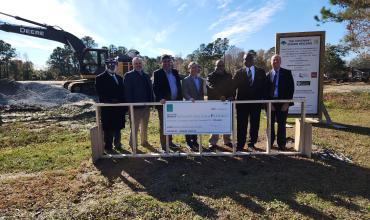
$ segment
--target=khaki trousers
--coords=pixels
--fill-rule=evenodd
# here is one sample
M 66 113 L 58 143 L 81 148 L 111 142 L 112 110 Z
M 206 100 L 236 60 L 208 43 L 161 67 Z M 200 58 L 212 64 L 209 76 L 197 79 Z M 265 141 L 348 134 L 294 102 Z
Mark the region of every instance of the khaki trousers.
M 140 137 L 141 145 L 144 145 L 147 141 L 148 134 L 147 133 L 149 120 L 150 112 L 150 108 L 147 106 L 146 106 L 142 108 L 134 108 L 134 118 L 135 130 L 137 145 L 138 143 L 138 142 L 137 136 L 138 132 L 140 126 Z M 131 112 L 130 114 L 130 124 L 131 128 L 129 145 L 132 147 L 133 147 L 132 132 L 133 127 L 131 119 Z

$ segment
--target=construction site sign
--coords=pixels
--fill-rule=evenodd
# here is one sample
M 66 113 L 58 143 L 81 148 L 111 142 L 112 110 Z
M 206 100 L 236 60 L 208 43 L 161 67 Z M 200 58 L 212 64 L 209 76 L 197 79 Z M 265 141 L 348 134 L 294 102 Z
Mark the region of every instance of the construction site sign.
M 325 32 L 298 32 L 294 33 L 276 33 L 276 53 L 280 54 L 282 60 L 281 63 L 281 67 L 291 70 L 294 79 L 295 89 L 293 99 L 306 99 L 306 112 L 308 116 L 321 118 L 321 109 L 323 85 L 323 70 L 322 66 L 325 47 Z M 289 114 L 298 115 L 301 113 L 301 105 L 294 105 L 289 110 Z

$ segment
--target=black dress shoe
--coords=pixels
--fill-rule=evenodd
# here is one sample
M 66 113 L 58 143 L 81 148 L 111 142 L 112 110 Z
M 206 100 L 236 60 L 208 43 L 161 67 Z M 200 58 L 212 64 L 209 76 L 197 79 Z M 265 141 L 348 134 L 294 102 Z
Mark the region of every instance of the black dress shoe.
M 278 146 L 278 150 L 283 151 L 285 151 L 286 150 L 286 146 Z
M 117 145 L 115 145 L 115 149 L 117 150 L 121 150 L 122 152 L 123 148 L 123 145 L 121 144 Z
M 248 148 L 253 149 L 251 150 L 256 150 L 256 146 L 255 148 L 254 144 L 248 144 Z

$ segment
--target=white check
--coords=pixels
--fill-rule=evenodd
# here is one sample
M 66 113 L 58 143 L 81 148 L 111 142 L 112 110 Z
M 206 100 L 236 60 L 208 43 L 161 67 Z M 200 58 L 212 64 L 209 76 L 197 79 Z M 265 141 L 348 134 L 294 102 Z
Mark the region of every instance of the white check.
M 231 102 L 211 101 L 206 102 L 204 101 L 195 101 L 194 103 L 190 101 L 172 101 L 167 101 L 163 109 L 164 131 L 164 135 L 177 134 L 231 134 L 232 130 L 232 109 Z

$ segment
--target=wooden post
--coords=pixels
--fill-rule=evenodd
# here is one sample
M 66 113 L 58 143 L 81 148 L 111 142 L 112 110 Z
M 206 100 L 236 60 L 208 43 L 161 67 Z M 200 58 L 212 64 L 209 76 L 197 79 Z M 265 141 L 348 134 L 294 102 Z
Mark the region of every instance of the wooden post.
M 101 109 L 99 106 L 96 106 L 96 126 L 90 129 L 90 135 L 92 151 L 92 156 L 93 162 L 95 162 L 103 155 L 104 151 L 103 131 L 101 125 L 100 121 Z
M 311 157 L 312 147 L 312 125 L 309 123 L 302 122 L 300 119 L 296 119 L 295 121 L 296 125 L 295 132 L 295 147 L 294 145 L 295 150 L 300 152 L 301 154 L 305 155 L 310 158 Z
M 270 101 L 267 105 L 267 112 L 266 110 L 267 118 L 267 140 L 266 153 L 269 154 L 270 154 L 271 150 L 271 144 L 272 146 L 271 139 L 271 126 L 275 126 L 273 125 L 271 125 L 271 107 L 272 103 Z
M 131 137 L 132 141 L 132 145 L 133 155 L 136 155 L 137 151 L 137 145 L 136 134 L 135 125 L 136 127 L 134 120 L 134 110 L 133 105 L 130 105 L 129 109 L 130 111 L 131 127 L 131 132 L 132 136 Z
M 170 152 L 169 145 L 169 137 L 170 136 L 166 135 L 166 153 L 169 153 Z
M 96 126 L 90 129 L 90 135 L 92 154 L 92 159 L 94 163 L 99 159 L 100 159 L 104 152 L 103 143 L 101 137 L 100 139 L 101 135 L 99 133 L 99 128 Z
M 203 152 L 202 141 L 202 135 L 198 135 L 199 139 L 199 149 L 198 149 L 200 154 L 204 153 Z
M 300 121 L 301 119 L 300 133 L 303 134 L 304 134 L 305 130 L 305 125 L 304 127 L 305 121 L 305 111 L 306 113 L 305 106 L 305 102 L 301 102 L 301 117 Z M 301 144 L 301 148 L 299 150 L 300 153 L 303 154 L 304 149 L 302 145 Z M 300 140 L 301 141 L 304 143 L 304 136 L 301 135 Z
M 236 111 L 236 104 L 235 102 L 231 103 L 233 104 L 232 113 L 232 121 L 233 119 L 232 128 L 232 140 L 233 150 L 233 154 L 237 153 L 236 152 L 237 142 L 236 144 L 237 140 L 236 141 L 237 133 L 237 128 Z

